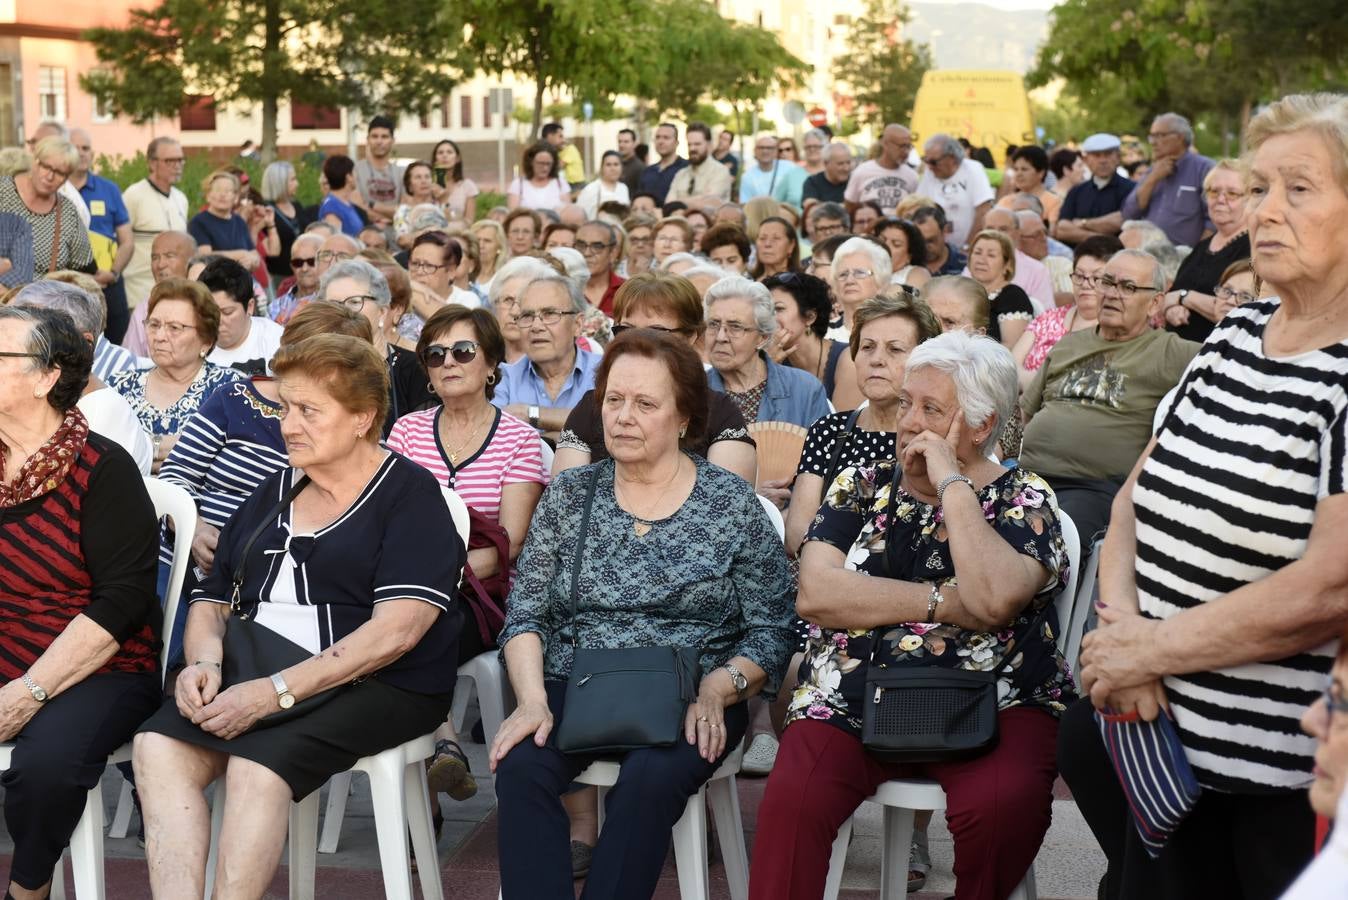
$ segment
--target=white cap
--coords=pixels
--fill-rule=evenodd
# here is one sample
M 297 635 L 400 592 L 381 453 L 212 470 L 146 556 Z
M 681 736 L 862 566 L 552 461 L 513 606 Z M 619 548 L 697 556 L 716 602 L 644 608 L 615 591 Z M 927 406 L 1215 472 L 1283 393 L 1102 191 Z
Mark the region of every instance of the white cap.
M 1117 136 L 1107 133 L 1096 133 L 1085 139 L 1081 145 L 1082 152 L 1089 153 L 1107 152 L 1119 149 L 1121 145 L 1120 140 Z

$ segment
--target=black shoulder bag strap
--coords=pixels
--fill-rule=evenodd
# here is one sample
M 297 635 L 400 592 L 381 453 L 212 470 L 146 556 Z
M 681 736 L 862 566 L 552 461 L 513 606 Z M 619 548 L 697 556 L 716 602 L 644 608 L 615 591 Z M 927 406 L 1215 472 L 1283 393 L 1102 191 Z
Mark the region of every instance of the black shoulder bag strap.
M 823 489 L 826 494 L 829 487 L 838 474 L 838 465 L 844 449 L 849 444 L 862 410 L 858 409 L 851 412 L 847 420 L 843 431 L 836 440 L 825 472 Z
M 266 516 L 251 534 L 243 546 L 233 575 L 230 605 L 232 613 L 245 620 L 249 619 L 256 613 L 257 603 L 253 604 L 253 609 L 245 612 L 241 599 L 241 590 L 245 577 L 248 557 L 254 545 L 262 533 L 279 514 L 286 509 L 310 482 L 308 474 L 299 478 L 295 483 L 272 508 Z
M 571 641 L 573 649 L 578 646 L 578 625 L 576 620 L 578 609 L 578 582 L 589 523 L 598 482 L 598 470 L 591 469 L 589 476 L 585 499 L 571 572 L 569 605 L 570 615 Z

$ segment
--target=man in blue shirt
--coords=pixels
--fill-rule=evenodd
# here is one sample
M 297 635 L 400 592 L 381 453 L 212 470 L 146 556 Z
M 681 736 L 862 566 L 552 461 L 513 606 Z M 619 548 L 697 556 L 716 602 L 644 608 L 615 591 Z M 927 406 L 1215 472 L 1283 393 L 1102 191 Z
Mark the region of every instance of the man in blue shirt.
M 79 159 L 68 180 L 79 192 L 90 212 L 90 243 L 98 269 L 94 277 L 102 287 L 107 306 L 106 338 L 114 344 L 121 343 L 129 322 L 129 312 L 122 272 L 129 263 L 134 251 L 134 237 L 128 211 L 116 184 L 91 172 L 93 150 L 90 136 L 85 130 L 76 128 L 70 130 L 70 139 L 77 149 Z
M 679 136 L 677 126 L 669 123 L 662 123 L 655 129 L 654 146 L 659 158 L 658 162 L 646 168 L 640 179 L 638 192 L 650 193 L 656 198 L 658 205 L 663 205 L 676 173 L 689 164 L 687 160 L 677 155 Z
M 578 316 L 586 307 L 585 295 L 571 280 L 560 275 L 545 275 L 530 281 L 518 298 L 517 324 L 525 339 L 525 357 L 501 368 L 501 380 L 492 397 L 493 404 L 520 419 L 528 422 L 544 434 L 557 437 L 572 409 L 585 393 L 593 389 L 595 373 L 602 359 L 601 355 L 578 349 L 576 345 L 579 330 Z
M 1148 135 L 1153 151 L 1152 166 L 1146 177 L 1124 201 L 1121 211 L 1124 220 L 1146 219 L 1161 228 L 1173 244 L 1193 247 L 1208 233 L 1214 230 L 1208 217 L 1203 182 L 1215 162 L 1192 150 L 1193 132 L 1187 119 L 1174 113 L 1167 113 L 1155 118 Z
M 803 168 L 787 160 L 778 159 L 778 141 L 773 135 L 762 135 L 755 142 L 755 164 L 746 166 L 741 179 L 738 196 L 741 204 L 760 196 L 768 196 L 780 202 L 789 203 L 799 208 L 804 184 L 809 175 Z
M 1053 233 L 1058 240 L 1074 245 L 1094 235 L 1118 236 L 1122 223 L 1121 207 L 1135 186 L 1133 182 L 1119 173 L 1120 139 L 1113 134 L 1099 133 L 1090 136 L 1082 144 L 1083 157 L 1092 177 L 1071 189 L 1064 200 Z
M 951 228 L 942 209 L 938 206 L 918 208 L 913 214 L 911 219 L 923 235 L 927 253 L 926 266 L 933 275 L 959 275 L 967 264 L 967 260 L 958 248 L 947 241 Z

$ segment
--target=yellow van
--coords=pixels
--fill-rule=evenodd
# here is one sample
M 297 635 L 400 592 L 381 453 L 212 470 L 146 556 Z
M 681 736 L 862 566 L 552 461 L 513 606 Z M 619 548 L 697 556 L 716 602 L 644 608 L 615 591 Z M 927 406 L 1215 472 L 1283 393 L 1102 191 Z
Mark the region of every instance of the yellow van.
M 916 98 L 911 126 L 917 148 L 932 134 L 946 133 L 967 139 L 974 147 L 988 147 L 999 167 L 1005 165 L 1005 149 L 1008 144 L 1021 145 L 1037 143 L 1028 98 L 1020 75 L 1006 71 L 938 70 L 925 73 Z

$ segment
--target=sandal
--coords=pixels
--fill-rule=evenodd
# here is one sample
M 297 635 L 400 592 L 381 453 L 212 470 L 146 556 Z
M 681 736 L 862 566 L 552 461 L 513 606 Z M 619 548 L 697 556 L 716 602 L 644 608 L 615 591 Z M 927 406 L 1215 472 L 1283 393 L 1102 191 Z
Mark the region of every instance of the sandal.
M 436 742 L 435 753 L 428 764 L 428 782 L 431 789 L 436 792 L 444 792 L 454 800 L 461 801 L 469 799 L 477 793 L 477 784 L 471 773 L 468 759 L 456 742 L 449 740 L 440 740 Z
M 915 832 L 914 839 L 910 849 L 910 860 L 908 869 L 907 892 L 913 892 L 919 890 L 925 885 L 931 864 L 925 832 Z
M 580 879 L 585 877 L 590 870 L 594 847 L 581 841 L 572 840 L 570 844 L 571 862 L 573 879 Z

